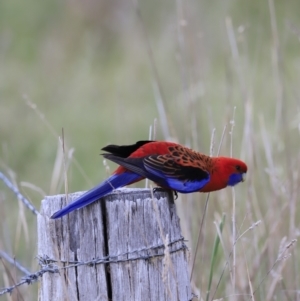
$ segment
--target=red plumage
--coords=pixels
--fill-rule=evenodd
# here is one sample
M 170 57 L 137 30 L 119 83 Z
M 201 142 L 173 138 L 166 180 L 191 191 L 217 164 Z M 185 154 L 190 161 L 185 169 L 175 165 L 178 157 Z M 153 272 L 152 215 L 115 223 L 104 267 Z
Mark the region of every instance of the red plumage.
M 182 166 L 189 166 L 200 169 L 209 173 L 210 175 L 210 180 L 204 187 L 199 190 L 199 192 L 210 192 L 222 189 L 226 187 L 230 175 L 237 172 L 244 175 L 247 171 L 247 165 L 242 161 L 237 159 L 226 157 L 211 157 L 195 151 L 191 149 L 172 142 L 160 141 L 154 141 L 144 144 L 139 147 L 128 156 L 130 158 L 141 158 L 156 155 L 168 155 L 172 156 L 173 160 L 177 162 Z M 126 169 L 126 168 L 120 165 L 114 173 L 119 174 L 123 173 Z M 237 166 L 239 166 L 240 170 L 236 170 Z M 144 179 L 142 178 L 138 180 Z

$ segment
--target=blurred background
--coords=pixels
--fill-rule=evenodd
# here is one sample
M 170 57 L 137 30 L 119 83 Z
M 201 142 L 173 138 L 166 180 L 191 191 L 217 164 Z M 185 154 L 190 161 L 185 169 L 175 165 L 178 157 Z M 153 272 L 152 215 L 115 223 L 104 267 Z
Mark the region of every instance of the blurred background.
M 131 144 L 143 139 L 148 139 L 150 126 L 155 139 L 175 141 L 202 152 L 217 154 L 221 142 L 220 155 L 239 157 L 247 162 L 249 170 L 246 182 L 237 186 L 234 191 L 230 188 L 210 195 L 192 282 L 194 291 L 200 301 L 221 298 L 225 300 L 249 300 L 253 295 L 255 300 L 300 300 L 300 260 L 299 243 L 293 242 L 300 234 L 299 182 L 300 68 L 300 1 L 234 1 L 167 1 L 74 0 L 60 1 L 12 0 L 0 2 L 0 169 L 38 209 L 43 196 L 64 193 L 62 149 L 59 138 L 64 128 L 65 153 L 69 192 L 86 190 L 103 180 L 115 167 L 111 162 L 104 166 L 100 149 L 108 144 Z M 37 270 L 36 249 L 36 218 L 19 203 L 11 191 L 1 181 L 0 186 L 0 249 L 14 257 L 30 270 Z M 190 249 L 190 261 L 192 266 L 197 237 L 206 199 L 204 193 L 178 197 L 176 203 L 183 233 Z M 9 286 L 18 281 L 22 275 L 2 260 L 0 264 L 0 287 Z M 20 287 L 19 293 L 2 296 L 1 300 L 36 300 L 38 284 Z M 210 262 L 217 230 L 223 212 L 226 216 L 220 245 L 212 268 Z M 209 275 L 213 270 L 212 285 L 208 297 Z

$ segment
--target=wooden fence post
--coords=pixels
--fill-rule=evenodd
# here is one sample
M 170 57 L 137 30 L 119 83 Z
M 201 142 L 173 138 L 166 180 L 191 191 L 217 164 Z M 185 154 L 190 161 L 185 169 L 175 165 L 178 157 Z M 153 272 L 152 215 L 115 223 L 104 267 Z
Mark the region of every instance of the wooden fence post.
M 93 204 L 57 220 L 48 219 L 52 214 L 66 204 L 65 194 L 45 198 L 42 202 L 41 213 L 38 217 L 38 254 L 44 270 L 58 268 L 59 273 L 45 272 L 42 277 L 39 292 L 39 301 L 58 300 L 69 300 L 88 301 L 101 300 L 123 301 L 154 300 L 167 301 L 178 300 L 183 301 L 192 300 L 192 295 L 188 271 L 188 253 L 181 234 L 179 221 L 172 195 L 168 191 L 158 190 L 153 193 L 148 189 L 120 189 Z M 70 202 L 82 193 L 75 193 L 68 196 Z

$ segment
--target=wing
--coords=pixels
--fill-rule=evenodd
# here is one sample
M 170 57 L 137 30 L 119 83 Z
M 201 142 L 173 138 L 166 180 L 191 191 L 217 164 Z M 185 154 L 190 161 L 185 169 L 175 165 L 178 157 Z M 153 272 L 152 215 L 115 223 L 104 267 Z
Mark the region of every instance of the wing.
M 180 164 L 180 158 L 168 154 L 166 155 L 152 155 L 140 158 L 124 158 L 109 154 L 104 154 L 103 156 L 108 159 L 141 176 L 149 179 L 155 182 L 161 186 L 167 188 L 183 193 L 188 193 L 198 191 L 209 182 L 210 179 L 209 172 L 197 166 L 193 166 L 193 162 L 191 160 L 190 164 Z

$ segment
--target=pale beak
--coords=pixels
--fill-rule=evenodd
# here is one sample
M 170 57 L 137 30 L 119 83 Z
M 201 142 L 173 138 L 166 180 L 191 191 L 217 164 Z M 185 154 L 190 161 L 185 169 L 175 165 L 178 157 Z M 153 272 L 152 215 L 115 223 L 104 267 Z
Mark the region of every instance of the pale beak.
M 242 173 L 242 181 L 243 183 L 246 179 L 246 173 Z

